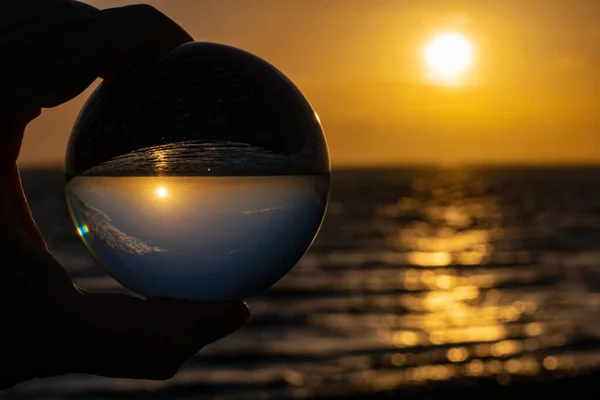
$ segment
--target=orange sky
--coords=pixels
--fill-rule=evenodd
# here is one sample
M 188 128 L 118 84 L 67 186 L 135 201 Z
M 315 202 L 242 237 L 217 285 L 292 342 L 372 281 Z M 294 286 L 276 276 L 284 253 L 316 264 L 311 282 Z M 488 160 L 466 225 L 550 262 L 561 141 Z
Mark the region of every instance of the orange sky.
M 466 163 L 600 163 L 600 1 L 592 0 L 296 0 L 149 0 L 152 4 L 178 22 L 199 41 L 212 41 L 240 47 L 269 61 L 291 78 L 305 94 L 320 116 L 328 139 L 333 166 L 365 164 Z M 21 164 L 62 163 L 67 139 L 76 114 L 90 90 L 68 104 L 45 112 L 30 125 L 20 160 Z M 460 31 L 474 43 L 475 62 L 461 86 L 449 87 L 428 82 L 422 52 L 427 41 L 439 31 Z M 88 0 L 92 5 L 103 8 L 136 3 L 128 0 Z

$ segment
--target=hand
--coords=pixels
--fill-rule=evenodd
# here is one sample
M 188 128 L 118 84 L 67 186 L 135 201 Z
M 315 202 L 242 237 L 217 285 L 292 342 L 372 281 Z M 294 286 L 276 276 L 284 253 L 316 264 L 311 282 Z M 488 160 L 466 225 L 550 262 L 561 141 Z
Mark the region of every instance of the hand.
M 41 109 L 60 105 L 78 95 L 99 77 L 105 77 L 127 67 L 141 58 L 163 54 L 174 47 L 193 40 L 184 30 L 160 12 L 146 5 L 131 6 L 100 11 L 91 6 L 71 0 L 14 0 L 0 2 L 0 247 L 3 257 L 0 262 L 0 390 L 32 378 L 72 373 L 86 373 L 110 377 L 164 379 L 172 377 L 186 360 L 206 345 L 241 327 L 250 316 L 244 302 L 222 302 L 202 303 L 170 299 L 142 299 L 121 295 L 88 293 L 74 286 L 67 273 L 51 255 L 32 217 L 23 192 L 16 162 L 26 125 L 41 113 Z

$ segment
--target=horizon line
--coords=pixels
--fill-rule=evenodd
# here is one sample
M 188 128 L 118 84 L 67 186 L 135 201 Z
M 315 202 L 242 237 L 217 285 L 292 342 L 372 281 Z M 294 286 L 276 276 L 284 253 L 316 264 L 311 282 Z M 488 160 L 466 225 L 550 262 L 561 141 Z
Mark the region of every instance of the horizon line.
M 480 163 L 474 162 L 452 163 L 354 163 L 341 163 L 331 166 L 332 170 L 380 169 L 453 169 L 482 168 L 600 168 L 600 161 L 590 161 L 588 162 L 561 162 L 553 163 L 549 162 L 531 163 L 508 163 L 494 162 Z M 17 162 L 19 169 L 58 169 L 65 170 L 64 164 L 59 162 L 53 163 L 29 163 L 21 165 Z

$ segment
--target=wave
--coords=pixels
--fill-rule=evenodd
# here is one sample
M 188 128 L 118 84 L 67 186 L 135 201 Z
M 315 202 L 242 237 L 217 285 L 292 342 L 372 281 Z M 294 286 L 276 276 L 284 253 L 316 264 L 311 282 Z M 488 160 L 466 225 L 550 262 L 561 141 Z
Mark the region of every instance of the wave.
M 310 175 L 327 173 L 329 167 L 327 159 L 322 157 L 318 151 L 318 146 L 307 146 L 303 152 L 291 155 L 285 155 L 269 151 L 259 147 L 237 142 L 220 142 L 184 141 L 163 145 L 146 147 L 112 159 L 88 170 L 81 175 L 88 176 L 240 176 L 285 175 Z
M 86 221 L 84 228 L 80 228 L 81 234 L 90 235 L 95 239 L 104 243 L 116 251 L 134 255 L 143 255 L 160 252 L 166 252 L 166 250 L 149 245 L 143 241 L 134 237 L 128 235 L 117 228 L 113 225 L 110 217 L 100 210 L 87 204 L 85 201 L 71 193 L 72 202 L 77 206 L 78 211 L 81 215 L 82 220 Z

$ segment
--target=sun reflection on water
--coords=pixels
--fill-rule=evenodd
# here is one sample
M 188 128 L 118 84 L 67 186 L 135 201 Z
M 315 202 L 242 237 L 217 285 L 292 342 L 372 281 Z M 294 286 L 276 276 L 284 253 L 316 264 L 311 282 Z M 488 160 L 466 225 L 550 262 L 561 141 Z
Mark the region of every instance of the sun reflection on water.
M 415 180 L 413 196 L 399 199 L 396 203 L 381 206 L 379 216 L 388 222 L 385 239 L 395 253 L 380 255 L 381 263 L 397 270 L 378 271 L 375 277 L 366 269 L 356 279 L 344 278 L 337 285 L 346 285 L 368 293 L 385 293 L 371 299 L 369 305 L 378 311 L 367 315 L 323 314 L 311 317 L 315 323 L 337 331 L 371 332 L 381 348 L 391 350 L 379 366 L 354 374 L 351 381 L 356 387 L 366 390 L 387 390 L 406 385 L 463 378 L 492 377 L 502 384 L 508 384 L 514 376 L 529 376 L 573 370 L 574 356 L 559 350 L 574 335 L 574 327 L 559 303 L 553 304 L 556 294 L 554 289 L 538 282 L 556 278 L 556 270 L 530 267 L 535 260 L 531 253 L 520 252 L 506 228 L 503 206 L 498 198 L 487 193 L 485 184 L 478 182 L 468 175 L 461 177 L 458 171 L 450 179 L 440 178 L 437 186 Z M 336 262 L 369 265 L 369 260 L 343 260 L 340 255 Z
M 155 150 L 151 152 L 151 157 L 154 161 L 154 171 L 157 176 L 165 175 L 169 165 L 168 160 L 167 154 L 167 150 Z

